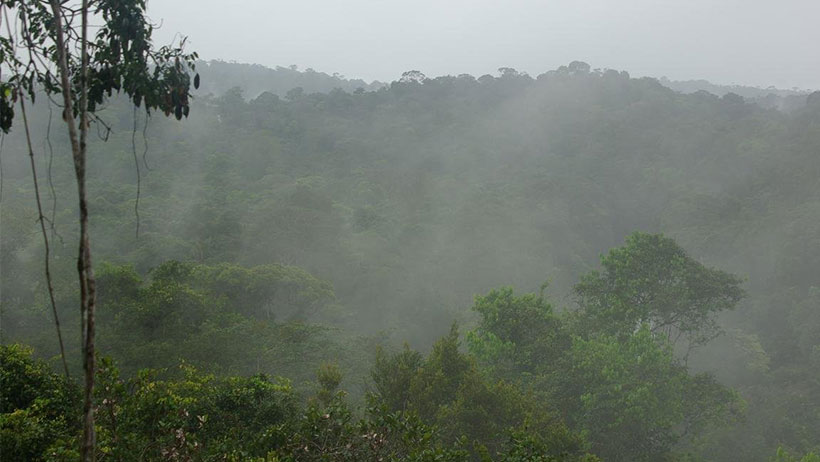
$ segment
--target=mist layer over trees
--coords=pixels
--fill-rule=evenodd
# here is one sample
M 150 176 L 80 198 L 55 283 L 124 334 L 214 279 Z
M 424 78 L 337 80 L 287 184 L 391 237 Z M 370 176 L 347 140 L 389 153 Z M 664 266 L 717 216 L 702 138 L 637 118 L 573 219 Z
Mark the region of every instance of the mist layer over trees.
M 498 75 L 429 77 L 412 70 L 391 84 L 367 83 L 310 71 L 216 63 L 199 66 L 203 84 L 186 121 L 153 119 L 114 97 L 98 114 L 112 129 L 107 141 L 92 139 L 88 148 L 91 225 L 99 286 L 98 349 L 103 357 L 98 395 L 99 457 L 120 460 L 409 460 L 816 461 L 820 441 L 820 95 L 782 92 L 717 95 L 681 84 L 679 93 L 658 81 L 576 63 L 534 77 L 503 67 Z M 78 426 L 78 388 L 55 372 L 58 354 L 42 272 L 42 244 L 22 135 L 15 131 L 3 138 L 0 254 L 2 302 L 2 451 L 23 460 L 71 460 Z M 53 223 L 55 288 L 65 339 L 79 339 L 74 266 L 75 204 L 53 191 L 73 191 L 67 137 L 53 127 L 60 113 L 42 100 L 31 110 L 37 155 L 46 211 Z M 79 342 L 67 341 L 69 359 L 79 359 Z

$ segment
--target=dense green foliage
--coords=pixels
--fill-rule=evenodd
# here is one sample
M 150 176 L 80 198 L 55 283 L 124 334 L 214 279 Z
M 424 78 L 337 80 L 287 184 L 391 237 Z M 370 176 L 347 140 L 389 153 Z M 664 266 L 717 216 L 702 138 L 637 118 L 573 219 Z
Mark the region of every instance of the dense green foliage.
M 99 350 L 113 358 L 100 374 L 100 450 L 119 457 L 263 460 L 568 460 L 814 460 L 820 442 L 820 189 L 820 99 L 815 93 L 789 114 L 751 104 L 736 95 L 679 94 L 653 81 L 575 63 L 535 78 L 504 68 L 500 76 L 428 78 L 413 72 L 388 86 L 320 92 L 330 80 L 292 71 L 260 72 L 271 84 L 258 77 L 245 93 L 207 70 L 242 73 L 223 62 L 199 68 L 213 95 L 193 100 L 188 121 L 151 124 L 116 98 L 99 112 L 114 128 L 108 142 L 89 145 L 92 231 L 97 258 L 108 262 L 100 271 Z M 2 304 L 3 380 L 21 381 L 3 407 L 3 451 L 30 449 L 29 460 L 74 446 L 76 391 L 14 343 L 31 344 L 41 359 L 57 354 L 47 305 L 27 167 L 17 155 L 22 140 L 14 131 L 4 139 L 0 251 Z M 78 338 L 72 244 L 55 248 L 55 285 L 67 339 Z M 53 203 L 56 242 L 74 242 L 74 209 L 60 196 Z M 60 189 L 72 183 L 64 138 L 54 132 L 51 180 Z M 135 153 L 141 166 L 140 235 L 135 237 Z M 32 126 L 46 129 L 50 111 L 35 105 Z M 450 329 L 456 319 L 466 336 Z
M 594 330 L 589 326 L 599 326 L 595 315 L 580 311 L 569 316 L 556 316 L 543 297 L 529 294 L 517 298 L 509 288 L 477 298 L 474 309 L 482 315 L 479 326 L 471 335 L 471 349 L 493 371 L 508 377 L 517 377 L 520 383 L 540 396 L 542 402 L 554 403 L 571 426 L 578 429 L 588 440 L 593 451 L 607 460 L 663 460 L 676 444 L 689 444 L 705 430 L 731 422 L 742 412 L 742 404 L 735 394 L 721 385 L 709 374 L 691 374 L 683 362 L 675 357 L 668 336 L 653 333 L 647 320 L 617 334 L 608 333 L 611 326 L 604 324 L 604 330 Z M 636 235 L 631 236 L 629 245 L 612 252 L 632 257 L 642 255 L 662 236 Z M 624 279 L 631 283 L 646 281 L 645 275 L 637 273 Z M 585 280 L 597 275 L 592 272 Z
M 424 421 L 436 423 L 446 437 L 453 441 L 466 435 L 480 453 L 498 453 L 506 442 L 506 430 L 511 429 L 529 431 L 539 440 L 549 442 L 544 453 L 565 460 L 583 459 L 583 440 L 569 431 L 559 419 L 554 418 L 545 404 L 512 384 L 501 381 L 494 381 L 479 371 L 473 359 L 459 351 L 458 332 L 454 325 L 449 334 L 435 343 L 427 359 L 409 349 L 387 356 L 383 355 L 377 358 L 372 375 L 375 391 L 374 397 L 394 411 L 408 411 L 418 414 Z
M 688 350 L 714 339 L 721 332 L 714 318 L 721 311 L 733 309 L 743 296 L 739 278 L 721 271 L 707 268 L 692 259 L 671 239 L 661 236 L 636 233 L 628 237 L 626 246 L 612 250 L 602 260 L 603 274 L 594 271 L 584 276 L 575 289 L 585 320 L 592 331 L 601 331 L 620 336 L 631 335 L 638 326 L 646 325 L 651 334 L 665 336 L 667 341 L 674 344 L 681 340 L 686 341 Z
M 368 351 L 375 339 L 343 334 L 335 328 L 303 322 L 308 317 L 321 317 L 321 313 L 334 311 L 334 294 L 329 284 L 296 267 L 273 264 L 247 268 L 225 263 L 210 266 L 170 261 L 152 269 L 149 281 L 143 281 L 132 267 L 104 265 L 98 275 L 101 325 L 100 344 L 103 350 L 117 358 L 129 373 L 142 368 L 169 369 L 182 361 L 207 371 L 237 374 L 251 374 L 272 370 L 296 380 L 298 385 L 311 380 L 315 369 L 325 361 L 333 361 L 341 365 L 348 376 L 357 377 L 364 374 L 373 355 Z
M 0 454 L 9 460 L 46 460 L 48 454 L 55 450 L 51 446 L 79 429 L 80 415 L 80 390 L 65 378 L 52 372 L 49 365 L 40 361 L 31 360 L 31 350 L 17 345 L 0 346 L 0 440 Z
M 100 417 L 97 423 L 99 439 L 98 450 L 100 457 L 123 461 L 172 460 L 333 461 L 337 460 L 398 461 L 465 461 L 471 458 L 462 441 L 444 442 L 435 427 L 426 426 L 414 413 L 392 412 L 383 405 L 372 405 L 360 419 L 355 417 L 344 400 L 344 393 L 338 393 L 326 400 L 315 400 L 303 406 L 288 381 L 273 381 L 264 375 L 245 377 L 220 377 L 200 373 L 190 366 L 182 367 L 183 376 L 175 380 L 159 380 L 148 369 L 129 379 L 122 379 L 111 361 L 103 361 L 98 376 L 100 383 L 96 398 Z M 78 413 L 77 391 L 62 378 L 48 371 L 46 365 L 31 358 L 30 352 L 15 345 L 1 347 L 4 393 L 17 402 L 4 403 L 2 418 L 2 455 L 19 460 L 71 460 L 77 456 L 72 450 L 80 426 L 67 424 L 65 420 Z M 594 456 L 569 457 L 562 451 L 556 451 L 553 443 L 521 430 L 509 432 L 492 458 L 485 452 L 483 459 L 507 462 L 576 460 L 594 462 Z

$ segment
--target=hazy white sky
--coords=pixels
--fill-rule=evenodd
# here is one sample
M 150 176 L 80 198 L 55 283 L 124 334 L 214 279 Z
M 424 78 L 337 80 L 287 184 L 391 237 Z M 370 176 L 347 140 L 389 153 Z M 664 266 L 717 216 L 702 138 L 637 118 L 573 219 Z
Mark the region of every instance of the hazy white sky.
M 156 34 L 158 45 L 168 41 L 178 32 L 188 35 L 191 49 L 198 51 L 202 58 L 285 66 L 291 65 L 371 80 L 395 81 L 405 70 L 416 69 L 430 76 L 465 73 L 479 76 L 506 65 L 536 75 L 574 60 L 586 61 L 594 68 L 624 69 L 635 75 L 665 76 L 677 80 L 704 78 L 716 83 L 820 89 L 820 0 L 362 0 L 195 0 L 148 0 L 150 18 L 164 25 Z

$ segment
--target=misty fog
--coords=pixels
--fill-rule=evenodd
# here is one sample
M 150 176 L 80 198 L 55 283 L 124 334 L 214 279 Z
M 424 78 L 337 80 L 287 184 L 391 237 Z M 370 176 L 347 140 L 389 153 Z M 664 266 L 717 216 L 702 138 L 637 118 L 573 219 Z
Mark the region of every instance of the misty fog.
M 154 30 L 154 47 L 189 35 L 184 47 L 197 50 L 181 87 L 163 99 L 145 90 L 136 99 L 124 83 L 89 109 L 87 167 L 89 230 L 96 283 L 96 389 L 90 397 L 96 416 L 95 460 L 271 460 L 728 461 L 817 462 L 820 452 L 820 95 L 820 64 L 809 44 L 820 39 L 812 20 L 820 11 L 813 2 L 625 2 L 394 3 L 378 2 L 225 5 L 154 1 L 146 12 L 163 26 Z M 2 402 L 0 449 L 13 460 L 77 460 L 82 436 L 83 327 L 89 318 L 78 310 L 76 154 L 62 112 L 62 96 L 38 80 L 30 94 L 16 76 L 24 66 L 3 55 L 3 107 L 11 124 L 0 146 L 0 355 Z M 65 342 L 66 374 L 55 334 L 55 313 Z

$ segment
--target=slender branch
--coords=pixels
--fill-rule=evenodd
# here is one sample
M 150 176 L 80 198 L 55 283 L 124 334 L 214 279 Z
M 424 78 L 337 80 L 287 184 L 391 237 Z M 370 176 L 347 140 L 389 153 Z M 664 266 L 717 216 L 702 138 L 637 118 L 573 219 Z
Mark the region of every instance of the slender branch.
M 92 118 L 95 123 L 98 124 L 98 131 L 97 129 L 98 137 L 103 141 L 108 141 L 109 136 L 112 131 L 112 127 L 101 118 L 92 112 L 87 115 Z M 100 135 L 99 126 L 101 125 L 105 131 L 105 135 Z

